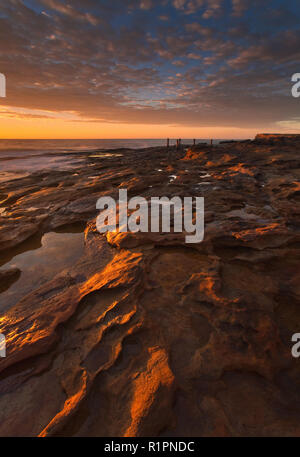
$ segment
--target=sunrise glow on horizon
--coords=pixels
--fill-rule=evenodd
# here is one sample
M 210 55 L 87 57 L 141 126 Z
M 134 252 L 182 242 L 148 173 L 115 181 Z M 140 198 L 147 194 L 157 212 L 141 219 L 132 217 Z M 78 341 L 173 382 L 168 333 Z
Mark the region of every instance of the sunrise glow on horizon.
M 179 137 L 188 139 L 195 138 L 236 139 L 252 138 L 258 133 L 256 129 L 247 129 L 217 128 L 213 127 L 207 128 L 159 125 L 119 124 L 102 123 L 104 124 L 88 123 L 78 126 L 78 123 L 68 122 L 59 119 L 50 121 L 42 120 L 35 120 L 5 119 L 1 118 L 1 124 L 0 139 L 154 139 L 175 138 Z
M 199 139 L 203 138 L 224 139 L 253 139 L 258 132 L 270 133 L 274 133 L 274 128 L 252 128 L 221 126 L 208 126 L 206 127 L 196 126 L 157 124 L 138 124 L 110 122 L 99 122 L 86 119 L 82 119 L 74 113 L 62 113 L 53 111 L 26 109 L 19 107 L 6 107 L 2 106 L 0 109 L 0 139 L 152 139 L 177 138 L 188 139 L 195 138 Z M 295 125 L 287 123 L 288 125 L 279 125 L 275 128 L 277 133 L 298 133 L 299 129 Z

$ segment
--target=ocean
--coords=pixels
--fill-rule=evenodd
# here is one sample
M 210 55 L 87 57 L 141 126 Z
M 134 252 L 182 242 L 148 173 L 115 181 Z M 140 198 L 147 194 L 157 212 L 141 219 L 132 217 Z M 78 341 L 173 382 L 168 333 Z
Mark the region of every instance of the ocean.
M 75 139 L 43 140 L 10 140 L 0 139 L 0 154 L 7 152 L 11 153 L 14 152 L 18 153 L 35 152 L 64 152 L 88 151 L 102 149 L 109 149 L 128 148 L 137 149 L 151 147 L 162 146 L 166 146 L 166 139 L 95 139 L 73 140 Z M 183 139 L 182 142 L 186 144 L 192 144 L 193 139 Z M 209 142 L 211 139 L 197 139 L 196 142 Z M 176 139 L 170 139 L 170 144 L 176 144 Z M 216 143 L 223 140 L 215 140 Z
M 150 147 L 166 146 L 166 139 L 109 139 L 87 140 L 62 139 L 58 140 L 4 140 L 0 139 L 0 183 L 27 176 L 31 173 L 43 170 L 56 169 L 64 171 L 81 165 L 84 159 L 80 156 L 76 157 L 76 153 L 85 152 L 102 151 L 122 148 L 139 149 Z M 192 144 L 193 139 L 182 139 L 183 144 Z M 197 139 L 196 142 L 208 142 L 211 140 L 205 139 Z M 170 145 L 176 144 L 176 139 L 170 139 Z M 217 143 L 222 140 L 214 140 Z

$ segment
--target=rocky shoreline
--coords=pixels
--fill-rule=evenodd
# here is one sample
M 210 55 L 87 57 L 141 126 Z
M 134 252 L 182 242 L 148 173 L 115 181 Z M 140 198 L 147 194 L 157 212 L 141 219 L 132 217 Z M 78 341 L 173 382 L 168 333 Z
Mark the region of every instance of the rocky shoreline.
M 0 359 L 0 436 L 300 436 L 299 362 L 291 356 L 291 336 L 300 331 L 299 288 L 299 155 L 300 143 L 298 135 L 287 137 L 260 135 L 253 141 L 228 143 L 216 146 L 195 146 L 178 151 L 159 147 L 136 150 L 97 151 L 75 154 L 84 161 L 68 171 L 35 172 L 25 177 L 0 184 L 0 259 L 17 249 L 32 236 L 79 222 L 86 224 L 84 254 L 73 266 L 28 295 L 0 317 L 0 330 L 7 338 L 7 357 Z M 119 188 L 127 188 L 129 196 L 205 196 L 205 239 L 197 245 L 185 245 L 183 234 L 99 234 L 95 228 L 96 202 L 100 196 L 108 195 L 117 198 Z M 8 270 L 0 274 L 0 286 L 18 276 L 19 272 Z

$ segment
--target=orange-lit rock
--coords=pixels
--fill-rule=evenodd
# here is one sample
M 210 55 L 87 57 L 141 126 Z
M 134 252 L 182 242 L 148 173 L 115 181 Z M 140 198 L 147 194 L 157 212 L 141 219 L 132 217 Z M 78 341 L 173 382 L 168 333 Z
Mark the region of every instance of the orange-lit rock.
M 297 139 L 279 140 L 258 137 L 254 142 L 239 142 L 210 147 L 196 146 L 186 152 L 156 148 L 140 151 L 126 151 L 126 158 L 85 158 L 93 170 L 93 179 L 89 179 L 90 169 L 84 165 L 78 174 L 51 172 L 43 178 L 43 189 L 37 175 L 0 185 L 6 211 L 1 219 L 0 248 L 5 258 L 5 248 L 17 247 L 27 236 L 77 221 L 87 221 L 84 254 L 68 271 L 59 272 L 55 278 L 29 294 L 0 317 L 0 332 L 7 336 L 7 357 L 0 360 L 0 436 L 300 436 L 299 361 L 291 357 L 291 335 L 300 331 L 299 292 L 299 144 Z M 117 197 L 119 188 L 128 186 L 130 196 L 205 196 L 206 222 L 204 243 L 186 246 L 183 234 L 123 234 L 118 232 L 101 235 L 95 229 L 96 201 L 102 194 Z M 170 182 L 170 174 L 179 177 Z

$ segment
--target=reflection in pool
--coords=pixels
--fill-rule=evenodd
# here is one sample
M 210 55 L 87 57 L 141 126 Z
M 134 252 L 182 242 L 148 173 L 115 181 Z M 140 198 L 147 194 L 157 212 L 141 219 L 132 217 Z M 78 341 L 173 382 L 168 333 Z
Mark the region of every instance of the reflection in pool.
M 70 228 L 70 232 L 52 232 L 45 234 L 42 238 L 40 243 L 36 246 L 28 244 L 29 249 L 16 255 L 10 260 L 0 267 L 5 270 L 16 267 L 21 270 L 21 274 L 17 280 L 6 290 L 0 294 L 0 312 L 2 313 L 15 304 L 25 296 L 53 278 L 62 271 L 73 265 L 80 258 L 83 253 L 84 245 L 84 233 L 80 227 L 75 230 Z

